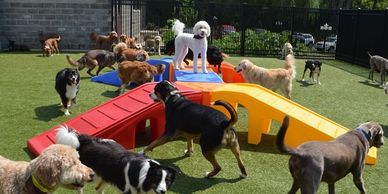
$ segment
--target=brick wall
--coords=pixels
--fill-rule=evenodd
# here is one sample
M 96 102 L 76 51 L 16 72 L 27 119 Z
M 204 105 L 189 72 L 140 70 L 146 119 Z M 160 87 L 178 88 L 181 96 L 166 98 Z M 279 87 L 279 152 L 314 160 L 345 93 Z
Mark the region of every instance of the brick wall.
M 98 34 L 106 34 L 112 30 L 111 13 L 111 0 L 0 0 L 0 49 L 4 49 L 8 48 L 8 40 L 12 40 L 19 45 L 25 45 L 32 49 L 41 49 L 38 39 L 38 33 L 41 29 L 45 33 L 57 33 L 61 35 L 60 49 L 73 50 L 86 50 L 91 48 L 95 45 L 89 38 L 89 34 L 94 31 Z

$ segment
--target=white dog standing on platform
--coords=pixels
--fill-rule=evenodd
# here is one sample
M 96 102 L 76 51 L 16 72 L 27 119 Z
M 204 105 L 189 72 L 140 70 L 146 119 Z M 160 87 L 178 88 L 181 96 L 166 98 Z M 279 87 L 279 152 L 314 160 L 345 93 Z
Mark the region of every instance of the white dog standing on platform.
M 198 60 L 199 54 L 201 54 L 202 64 L 202 69 L 203 73 L 208 73 L 206 66 L 206 61 L 207 57 L 206 55 L 208 44 L 206 38 L 210 36 L 211 30 L 209 24 L 205 21 L 200 21 L 196 23 L 193 29 L 193 34 L 183 33 L 183 29 L 185 28 L 185 24 L 184 24 L 178 20 L 176 20 L 172 28 L 173 31 L 176 36 L 175 41 L 175 55 L 173 60 L 175 69 L 179 70 L 180 69 L 184 69 L 182 62 L 188 52 L 189 47 L 193 52 L 193 69 L 194 73 L 198 73 Z

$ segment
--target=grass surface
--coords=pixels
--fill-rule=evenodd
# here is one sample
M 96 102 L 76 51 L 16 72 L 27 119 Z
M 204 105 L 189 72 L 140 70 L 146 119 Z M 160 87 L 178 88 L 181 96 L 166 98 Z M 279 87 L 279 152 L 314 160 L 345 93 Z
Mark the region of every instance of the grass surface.
M 64 67 L 69 67 L 64 54 L 46 58 L 39 53 L 0 53 L 0 95 L 1 99 L 0 108 L 0 154 L 14 160 L 30 160 L 31 158 L 26 147 L 26 140 L 42 132 L 98 105 L 116 96 L 116 87 L 91 82 L 85 70 L 81 71 L 81 90 L 78 97 L 78 104 L 73 108 L 71 116 L 63 116 L 63 112 L 59 104 L 59 97 L 54 88 L 55 74 Z M 288 171 L 288 155 L 279 154 L 274 145 L 274 134 L 276 134 L 278 125 L 274 125 L 270 135 L 265 135 L 260 144 L 256 145 L 247 144 L 247 117 L 245 109 L 241 107 L 239 111 L 239 121 L 236 127 L 238 131 L 243 158 L 248 172 L 248 178 L 239 180 L 239 171 L 235 158 L 229 150 L 223 149 L 216 155 L 223 169 L 214 179 L 203 179 L 204 173 L 210 170 L 211 166 L 201 155 L 199 145 L 195 144 L 195 154 L 189 158 L 182 157 L 185 144 L 183 140 L 172 141 L 156 149 L 148 155 L 164 164 L 173 166 L 181 171 L 169 193 L 287 193 L 291 185 L 292 179 Z M 367 81 L 368 69 L 336 61 L 324 61 L 323 70 L 321 78 L 322 85 L 318 85 L 300 81 L 304 65 L 304 60 L 297 60 L 297 77 L 293 83 L 292 100 L 348 128 L 354 128 L 360 123 L 369 120 L 374 120 L 380 122 L 388 136 L 387 104 L 388 98 L 376 82 Z M 378 150 L 378 163 L 374 165 L 367 165 L 364 172 L 365 185 L 369 193 L 387 193 L 386 185 L 388 181 L 388 147 L 383 147 Z M 352 177 L 349 175 L 336 184 L 336 193 L 358 193 L 357 189 L 352 182 Z M 272 58 L 248 58 L 257 65 L 270 68 L 283 67 L 282 60 Z M 140 151 L 148 142 L 148 138 L 143 135 L 137 136 L 139 140 L 135 151 Z M 233 64 L 237 64 L 244 57 L 232 57 L 227 60 Z M 88 184 L 85 189 L 85 193 L 94 193 L 94 184 Z M 318 193 L 327 193 L 327 185 L 322 183 Z M 75 60 L 83 54 L 77 53 L 70 53 Z M 57 193 L 75 193 L 60 188 Z M 117 193 L 111 186 L 105 193 Z M 102 73 L 107 72 L 105 68 Z

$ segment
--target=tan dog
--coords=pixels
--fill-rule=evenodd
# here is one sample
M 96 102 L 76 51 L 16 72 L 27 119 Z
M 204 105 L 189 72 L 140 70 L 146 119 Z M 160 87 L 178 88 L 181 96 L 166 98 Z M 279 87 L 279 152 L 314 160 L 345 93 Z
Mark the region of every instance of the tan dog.
M 93 180 L 94 172 L 89 168 L 81 163 L 79 159 L 79 155 L 77 151 L 69 146 L 54 144 L 45 149 L 41 155 L 29 162 L 21 161 L 13 161 L 0 156 L 0 193 L 5 194 L 28 194 L 51 193 L 55 191 L 58 187 L 62 186 L 69 189 L 79 189 L 83 187 L 85 182 L 89 182 Z
M 43 56 L 52 56 L 54 53 L 59 54 L 58 42 L 59 42 L 61 38 L 60 36 L 57 38 L 50 38 L 45 41 L 43 45 Z
M 362 175 L 364 167 L 365 158 L 370 147 L 374 146 L 378 148 L 384 144 L 384 132 L 381 126 L 375 122 L 369 122 L 360 124 L 357 128 L 346 133 L 329 142 L 317 141 L 306 142 L 295 149 L 287 147 L 284 143 L 284 140 L 290 119 L 286 116 L 278 132 L 276 144 L 280 152 L 290 154 L 289 167 L 291 173 L 294 180 L 292 187 L 288 194 L 296 193 L 300 188 L 302 194 L 313 194 L 317 192 L 321 181 L 328 183 L 328 189 L 330 194 L 335 194 L 335 182 L 345 177 L 348 173 L 352 173 L 354 183 L 361 193 L 366 193 L 363 181 Z
M 95 76 L 90 72 L 97 66 L 99 67 L 98 68 L 95 75 L 99 75 L 99 73 L 103 68 L 108 67 L 112 69 L 112 71 L 116 69 L 112 66 L 117 62 L 117 58 L 116 55 L 112 52 L 104 50 L 97 49 L 95 50 L 91 50 L 84 54 L 81 58 L 76 61 L 72 60 L 68 55 L 66 56 L 69 63 L 70 64 L 76 67 L 80 70 L 81 70 L 86 67 L 88 69 L 87 72 L 90 76 Z
M 118 74 L 122 84 L 119 89 L 120 94 L 123 94 L 126 87 L 127 86 L 132 82 L 138 85 L 144 84 L 144 83 L 153 81 L 155 75 L 162 74 L 165 70 L 166 66 L 162 64 L 160 65 L 150 65 L 146 62 L 134 61 L 123 61 L 119 66 L 118 70 Z
M 161 36 L 158 35 L 154 37 L 145 37 L 145 44 L 144 48 L 149 52 L 153 52 L 151 53 L 154 54 L 157 52 L 160 57 L 161 53 L 161 44 L 162 40 Z
M 126 61 L 144 61 L 149 60 L 149 56 L 147 52 L 141 49 L 134 49 L 128 48 L 126 44 L 124 43 L 119 43 L 114 47 L 113 52 L 118 56 L 118 60 L 119 62 Z
M 136 49 L 137 47 L 136 42 L 136 38 L 132 38 L 124 34 L 123 33 L 120 37 L 120 42 L 122 42 L 126 44 L 127 45 L 127 49 L 128 48 Z
M 91 33 L 90 36 L 89 36 L 92 41 L 95 41 L 96 45 L 95 44 L 95 49 L 99 49 L 110 50 L 112 49 L 114 44 L 117 43 L 118 39 L 118 35 L 114 30 L 107 35 L 98 35 L 94 32 Z
M 290 54 L 292 55 L 294 54 L 293 51 L 293 46 L 289 43 L 288 42 L 284 44 L 282 51 L 282 55 L 281 59 L 285 59 L 286 56 Z
M 295 71 L 295 60 L 293 55 L 287 55 L 285 61 L 285 67 L 276 69 L 268 69 L 256 66 L 250 61 L 246 59 L 242 60 L 235 68 L 235 71 L 241 72 L 246 82 L 258 84 L 271 90 L 275 91 L 279 89 L 284 93 L 285 97 L 291 99 L 292 81 L 295 77 L 296 72 Z

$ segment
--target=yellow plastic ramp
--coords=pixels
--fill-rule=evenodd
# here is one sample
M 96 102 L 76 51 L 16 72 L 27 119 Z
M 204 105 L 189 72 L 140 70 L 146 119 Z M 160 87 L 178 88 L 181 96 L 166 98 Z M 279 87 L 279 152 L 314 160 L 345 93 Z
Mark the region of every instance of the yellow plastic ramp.
M 271 122 L 271 120 L 275 120 L 281 123 L 286 114 L 290 116 L 290 124 L 285 139 L 285 143 L 289 146 L 294 148 L 307 141 L 320 140 L 329 141 L 337 137 L 342 134 L 346 133 L 349 129 L 338 124 L 280 95 L 256 84 L 240 83 L 235 83 L 231 84 L 226 84 L 216 89 L 211 92 L 211 101 L 215 101 L 221 99 L 225 100 L 234 105 L 240 104 L 246 108 L 248 112 L 248 143 L 253 144 L 258 144 L 261 140 L 262 133 L 269 133 Z M 366 161 L 367 164 L 376 164 L 377 149 L 373 147 L 369 151 Z

